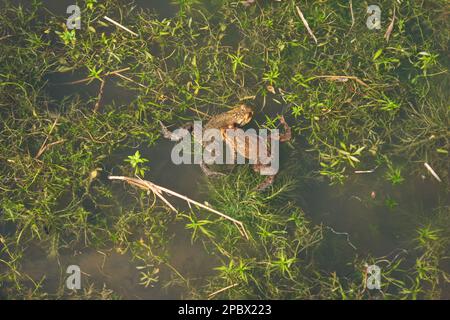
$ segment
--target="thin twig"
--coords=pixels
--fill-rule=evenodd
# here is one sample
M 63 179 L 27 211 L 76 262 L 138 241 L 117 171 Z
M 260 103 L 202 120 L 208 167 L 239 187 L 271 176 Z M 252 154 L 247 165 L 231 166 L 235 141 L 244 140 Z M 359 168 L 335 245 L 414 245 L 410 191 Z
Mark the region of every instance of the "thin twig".
M 233 284 L 218 290 L 208 295 L 209 300 L 210 299 L 216 295 L 227 290 L 232 288 L 238 285 L 238 283 L 235 283 Z
M 431 173 L 434 178 L 440 182 L 442 182 L 440 178 L 437 174 L 429 164 L 425 162 L 424 165 L 429 172 Z
M 120 73 L 123 72 L 127 71 L 131 69 L 130 67 L 126 67 L 126 68 L 121 69 L 109 72 L 104 75 L 106 76 L 115 75 Z
M 249 238 L 245 228 L 242 222 L 233 218 L 205 205 L 173 191 L 169 189 L 159 186 L 149 181 L 144 180 L 140 179 L 127 177 L 123 176 L 109 176 L 108 178 L 111 180 L 120 180 L 125 181 L 140 188 L 152 191 L 156 195 L 171 208 L 174 212 L 178 213 L 178 211 L 162 196 L 162 192 L 175 196 L 186 201 L 190 204 L 193 204 L 216 214 L 234 223 L 241 234 L 243 236 L 248 240 Z
M 132 31 L 126 27 L 117 22 L 110 18 L 106 16 L 104 16 L 104 19 L 112 23 L 118 27 L 121 28 L 126 31 L 135 36 L 138 36 L 138 34 Z
M 353 9 L 352 2 L 352 0 L 349 1 L 349 2 L 351 17 L 352 21 L 351 26 L 348 32 L 350 32 L 352 29 L 354 25 L 355 21 Z
M 196 113 L 198 114 L 196 115 L 200 115 L 208 119 L 209 118 L 211 118 L 211 115 L 208 114 L 199 110 L 195 107 L 189 107 L 190 110 Z
M 299 16 L 307 30 L 310 35 L 314 40 L 316 44 L 318 43 L 317 39 L 310 28 L 308 23 L 299 7 L 297 6 L 296 5 L 296 9 Z
M 43 143 L 37 153 L 35 157 L 35 159 L 39 158 L 46 149 L 47 147 L 47 142 L 52 132 L 57 124 L 58 120 L 58 118 L 56 118 L 51 127 L 48 134 L 47 135 Z
M 106 80 L 101 80 L 101 84 L 99 89 L 98 98 L 97 96 L 97 101 L 94 107 L 93 112 L 96 113 L 100 107 L 100 104 L 103 96 Z
M 130 78 L 125 76 L 120 73 L 115 73 L 114 75 L 118 76 L 123 79 L 131 82 L 134 83 L 143 88 L 147 88 L 147 87 L 141 84 Z
M 38 158 L 43 154 L 46 150 L 55 145 L 60 144 L 66 141 L 66 139 L 62 139 L 48 144 L 46 145 L 45 146 L 42 150 L 39 150 L 39 151 L 35 158 L 37 159 Z
M 10 37 L 12 37 L 12 35 L 5 35 L 7 36 L 0 37 L 0 41 L 6 39 Z
M 384 37 L 388 43 L 389 41 L 389 39 L 394 27 L 394 23 L 396 16 L 395 6 L 394 6 L 392 19 L 388 27 L 384 36 Z
M 353 172 L 356 174 L 363 174 L 372 173 L 375 171 L 373 170 L 357 170 Z

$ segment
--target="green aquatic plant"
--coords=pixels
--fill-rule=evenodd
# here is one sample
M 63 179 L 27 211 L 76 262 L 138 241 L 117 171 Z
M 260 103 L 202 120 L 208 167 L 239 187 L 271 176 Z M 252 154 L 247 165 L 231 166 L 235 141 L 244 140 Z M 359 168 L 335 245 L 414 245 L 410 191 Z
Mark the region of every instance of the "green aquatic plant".
M 345 180 L 346 176 L 344 175 L 345 169 L 346 168 L 339 167 L 340 161 L 336 160 L 333 161 L 333 162 L 329 164 L 321 161 L 320 166 L 322 167 L 320 171 L 319 171 L 321 175 L 326 176 L 330 179 L 332 185 L 333 184 L 343 184 Z
M 396 185 L 400 184 L 404 182 L 404 178 L 402 176 L 401 169 L 399 168 L 395 168 L 389 165 L 388 170 L 386 173 L 386 179 L 391 182 L 392 185 Z
M 61 39 L 64 43 L 66 45 L 70 45 L 74 46 L 76 42 L 76 30 L 74 29 L 72 30 L 64 30 L 63 32 L 55 31 L 55 33 L 59 35 Z
M 428 52 L 422 51 L 417 54 L 417 61 L 414 65 L 422 70 L 424 76 L 426 76 L 429 69 L 438 63 L 437 58 L 438 58 L 438 54 L 433 54 Z
M 221 266 L 213 268 L 219 272 L 219 276 L 224 279 L 225 283 L 234 283 L 237 281 L 241 281 L 245 284 L 247 284 L 249 279 L 248 280 L 248 275 L 251 270 L 250 265 L 246 262 L 240 259 L 237 264 L 232 260 L 226 265 Z
M 388 197 L 385 199 L 385 203 L 386 207 L 387 207 L 391 210 L 392 210 L 398 206 L 399 205 L 397 201 L 394 199 L 390 197 Z
M 100 74 L 102 73 L 103 69 L 101 68 L 97 70 L 95 66 L 91 67 L 93 68 L 88 67 L 89 71 L 89 73 L 88 77 L 90 78 L 94 78 L 100 80 L 101 80 Z
M 366 148 L 365 146 L 359 147 L 351 144 L 347 147 L 342 141 L 340 144 L 341 149 L 338 150 L 339 154 L 346 160 L 347 160 L 349 164 L 353 167 L 355 167 L 355 164 L 360 162 L 360 160 L 355 156 L 360 156 L 362 151 Z
M 143 177 L 148 169 L 147 167 L 141 166 L 145 163 L 149 161 L 148 159 L 142 158 L 140 153 L 138 149 L 133 156 L 131 155 L 127 157 L 124 161 L 130 164 L 131 166 L 134 170 L 134 174 Z
M 208 230 L 206 226 L 214 222 L 206 219 L 201 220 L 197 220 L 194 216 L 190 215 L 181 215 L 189 219 L 190 223 L 186 223 L 186 229 L 191 229 L 192 231 L 191 241 L 193 242 L 197 239 L 199 235 L 198 233 L 203 233 L 206 237 L 210 238 L 214 237 L 213 233 L 209 231 Z
M 354 22 L 348 5 L 331 2 L 303 3 L 302 11 L 318 41 L 313 41 L 296 11 L 294 1 L 261 1 L 249 8 L 232 1 L 175 1 L 178 11 L 165 17 L 111 0 L 89 1 L 82 6 L 82 29 L 69 31 L 63 25 L 67 17 L 55 15 L 36 0 L 23 7 L 11 1 L 2 1 L 0 46 L 1 64 L 0 89 L 0 296 L 8 298 L 70 298 L 113 299 L 130 296 L 129 291 L 121 289 L 120 274 L 103 287 L 103 278 L 92 275 L 80 292 L 66 291 L 63 277 L 53 282 L 48 269 L 39 277 L 29 269 L 30 257 L 42 256 L 43 265 L 80 257 L 90 261 L 87 251 L 101 252 L 103 264 L 117 259 L 134 274 L 132 289 L 143 285 L 164 297 L 279 299 L 439 299 L 446 296 L 445 287 L 448 283 L 448 208 L 441 205 L 448 196 L 449 109 L 448 104 L 448 20 L 442 10 L 444 1 L 435 0 L 425 3 L 405 0 L 398 8 L 394 29 L 388 43 L 381 32 L 369 31 L 360 18 L 366 14 L 366 4 L 353 2 Z M 264 177 L 257 176 L 247 167 L 234 167 L 223 177 L 205 180 L 189 175 L 189 191 L 194 193 L 197 185 L 203 190 L 197 195 L 211 206 L 243 222 L 249 234 L 248 241 L 233 224 L 198 208 L 179 207 L 178 215 L 168 211 L 163 202 L 143 191 L 106 180 L 111 173 L 144 176 L 149 167 L 139 151 L 129 156 L 129 150 L 156 145 L 160 134 L 159 122 L 179 124 L 196 119 L 204 119 L 243 101 L 253 106 L 259 121 L 249 125 L 274 128 L 278 114 L 284 113 L 296 136 L 289 148 L 281 149 L 280 178 L 264 193 L 254 190 Z M 409 196 L 403 183 L 384 204 L 395 209 L 389 220 L 389 244 L 404 244 L 408 248 L 378 259 L 371 256 L 372 245 L 361 253 L 358 229 L 347 230 L 349 235 L 329 233 L 325 223 L 342 219 L 339 215 L 319 216 L 328 191 L 342 201 L 346 190 L 376 190 L 379 195 L 385 194 L 384 179 L 399 185 L 405 177 L 422 175 L 424 161 L 429 162 L 442 178 L 441 189 L 434 189 L 432 205 L 421 203 L 421 187 Z M 370 291 L 365 287 L 366 264 L 382 266 L 382 291 Z M 202 268 L 184 263 L 183 257 L 190 250 Z M 103 20 L 105 14 L 129 29 L 133 34 Z M 325 192 L 321 176 L 337 186 Z M 396 218 L 411 222 L 407 227 L 396 226 Z M 370 169 L 386 165 L 386 175 Z M 382 224 L 372 221 L 374 230 L 383 230 Z M 438 212 L 421 212 L 439 206 Z M 391 7 L 392 3 L 384 1 L 382 7 Z M 66 272 L 61 264 L 56 272 Z M 395 159 L 395 165 L 385 159 Z M 368 175 L 354 174 L 357 170 Z
M 236 74 L 238 67 L 243 68 L 248 67 L 246 68 L 250 68 L 250 66 L 243 62 L 244 57 L 245 56 L 241 54 L 240 49 L 239 47 L 236 53 L 237 54 L 228 53 L 228 55 L 232 62 L 232 68 L 233 74 Z
M 294 262 L 295 264 L 296 258 L 294 257 L 290 258 L 286 257 L 284 251 L 282 251 L 277 255 L 277 259 L 273 261 L 269 262 L 274 271 L 275 270 L 280 271 L 283 276 L 287 276 L 292 279 L 292 275 L 290 272 L 290 267 L 291 267 Z
M 86 8 L 89 10 L 94 10 L 96 3 L 97 5 L 97 0 L 86 0 Z
M 427 246 L 431 241 L 431 243 L 439 240 L 439 236 L 440 230 L 434 229 L 429 225 L 424 227 L 420 228 L 417 230 L 418 236 L 416 239 L 421 246 Z
M 400 104 L 390 99 L 386 96 L 383 96 L 383 99 L 379 99 L 378 102 L 380 103 L 381 107 L 380 109 L 384 111 L 388 111 L 391 112 L 396 111 L 400 108 Z
M 277 80 L 280 76 L 279 66 L 279 62 L 275 61 L 271 61 L 270 66 L 268 71 L 263 74 L 263 78 L 262 79 L 266 81 L 271 85 L 275 85 L 277 81 Z

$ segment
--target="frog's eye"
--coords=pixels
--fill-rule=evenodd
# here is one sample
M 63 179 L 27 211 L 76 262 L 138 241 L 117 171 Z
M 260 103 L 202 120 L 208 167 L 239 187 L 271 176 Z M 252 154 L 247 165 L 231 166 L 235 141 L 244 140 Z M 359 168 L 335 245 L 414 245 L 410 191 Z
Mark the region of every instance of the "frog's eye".
M 242 104 L 240 107 L 241 110 L 246 112 L 251 111 L 251 108 L 246 105 L 247 104 Z

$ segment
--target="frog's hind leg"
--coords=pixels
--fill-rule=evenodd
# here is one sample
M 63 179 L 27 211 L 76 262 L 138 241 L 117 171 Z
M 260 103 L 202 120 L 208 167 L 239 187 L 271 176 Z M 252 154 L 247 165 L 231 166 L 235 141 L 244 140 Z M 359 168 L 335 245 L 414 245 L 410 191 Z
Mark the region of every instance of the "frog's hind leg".
M 225 174 L 219 172 L 211 171 L 204 162 L 201 162 L 200 165 L 200 167 L 205 175 L 210 176 L 224 176 Z
M 272 175 L 270 176 L 269 176 L 262 182 L 257 186 L 256 190 L 259 191 L 263 191 L 273 184 L 273 183 L 275 179 L 276 175 Z
M 192 132 L 193 128 L 193 124 L 191 123 L 189 123 L 181 128 L 186 130 L 181 133 L 175 134 L 176 133 L 170 131 L 161 121 L 159 121 L 161 128 L 162 133 L 164 137 L 164 138 L 169 139 L 173 141 L 179 141 L 184 137 Z
M 279 141 L 281 142 L 290 141 L 292 136 L 291 129 L 286 122 L 284 117 L 282 114 L 280 117 L 280 122 L 283 126 L 285 131 L 284 134 L 280 134 Z

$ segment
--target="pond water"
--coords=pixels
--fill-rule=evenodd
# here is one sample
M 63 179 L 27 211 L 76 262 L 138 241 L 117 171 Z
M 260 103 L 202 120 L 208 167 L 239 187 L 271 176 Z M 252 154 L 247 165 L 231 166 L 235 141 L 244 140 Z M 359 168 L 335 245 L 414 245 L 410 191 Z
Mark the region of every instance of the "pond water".
M 363 255 L 368 254 L 379 257 L 393 255 L 411 246 L 410 240 L 414 237 L 416 230 L 431 212 L 444 205 L 448 205 L 445 187 L 433 179 L 424 168 L 423 173 L 405 177 L 406 183 L 394 188 L 385 178 L 383 169 L 375 169 L 373 173 L 351 173 L 345 184 L 332 186 L 324 179 L 307 177 L 298 177 L 301 182 L 295 196 L 298 204 L 314 224 L 323 224 L 328 237 L 321 250 L 321 254 L 318 258 L 325 269 L 345 271 L 344 262 L 355 253 Z M 66 276 L 65 269 L 68 264 L 79 265 L 84 274 L 93 282 L 103 283 L 123 298 L 140 299 L 179 298 L 181 293 L 178 289 L 164 290 L 158 286 L 146 288 L 139 284 L 139 264 L 131 259 L 129 254 L 119 254 L 109 247 L 102 250 L 81 247 L 75 252 L 62 249 L 58 258 L 52 258 L 38 246 L 31 245 L 27 250 L 27 255 L 23 263 L 23 270 L 37 281 L 45 276 L 44 289 L 49 292 L 56 292 Z M 170 159 L 170 153 L 174 143 L 160 139 L 154 147 L 136 146 L 145 158 L 151 159 L 151 170 L 146 176 L 151 181 L 194 199 L 205 201 L 199 187 L 206 179 L 198 166 L 185 165 L 175 166 Z M 215 258 L 206 253 L 201 244 L 192 244 L 184 225 L 175 221 L 169 228 L 176 235 L 170 243 L 170 263 L 183 274 L 196 278 L 214 273 Z M 96 85 L 59 86 L 58 83 L 80 79 L 79 74 L 55 75 L 49 78 L 48 93 L 57 100 L 69 95 L 79 94 L 89 96 L 95 96 L 98 89 Z M 178 8 L 165 0 L 135 0 L 136 7 L 153 9 L 161 18 L 173 16 Z M 111 81 L 105 89 L 104 103 L 126 104 L 134 98 L 132 93 L 118 87 Z M 105 161 L 104 171 L 114 175 L 125 158 L 136 150 L 124 149 L 115 151 L 113 156 Z M 66 16 L 66 7 L 74 2 L 70 0 L 42 1 L 54 15 Z M 263 110 L 267 113 L 275 113 L 278 107 L 269 105 Z M 386 199 L 394 199 L 396 204 L 391 207 L 386 205 Z M 291 149 L 282 147 L 283 157 L 287 157 Z M 19 4 L 25 1 L 12 1 Z M 295 148 L 302 148 L 299 143 Z M 283 167 L 279 168 L 283 175 Z

